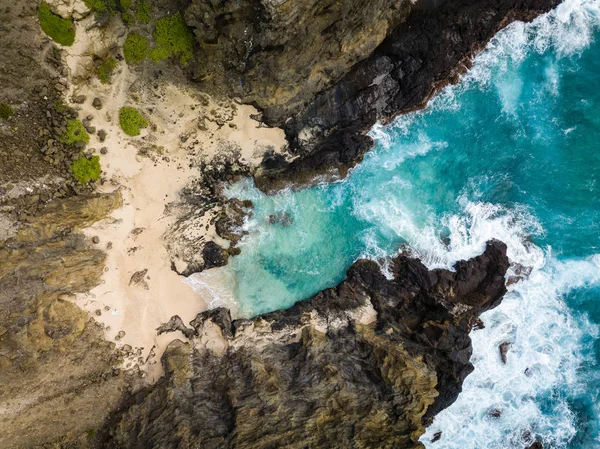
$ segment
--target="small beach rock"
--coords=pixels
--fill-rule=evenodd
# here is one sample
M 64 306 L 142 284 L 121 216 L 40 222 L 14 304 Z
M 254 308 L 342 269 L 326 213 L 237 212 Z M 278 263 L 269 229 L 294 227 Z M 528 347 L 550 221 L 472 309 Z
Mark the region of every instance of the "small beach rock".
M 106 130 L 100 129 L 97 134 L 100 142 L 104 142 L 107 136 Z
M 99 237 L 98 236 L 94 236 L 92 237 L 92 241 L 94 244 L 98 244 L 100 241 Z
M 95 312 L 96 316 L 101 316 L 102 314 L 102 313 L 101 309 L 96 309 Z
M 140 286 L 146 289 L 150 289 L 147 283 L 144 279 L 148 271 L 148 269 L 144 269 L 138 271 L 133 274 L 130 280 L 129 285 L 135 284 L 134 285 Z
M 103 106 L 102 101 L 100 98 L 96 97 L 93 100 L 92 105 L 95 109 L 99 110 L 102 109 Z
M 84 95 L 77 95 L 72 99 L 73 103 L 79 104 L 83 104 L 86 100 L 86 96 Z
M 106 155 L 108 152 L 108 151 L 107 147 L 102 147 L 100 150 L 100 152 L 102 155 Z

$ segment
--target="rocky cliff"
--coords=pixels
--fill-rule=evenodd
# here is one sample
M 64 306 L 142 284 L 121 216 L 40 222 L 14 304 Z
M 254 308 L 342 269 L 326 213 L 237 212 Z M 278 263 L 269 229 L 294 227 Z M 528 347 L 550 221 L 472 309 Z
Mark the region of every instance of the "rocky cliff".
M 122 204 L 120 192 L 108 195 L 81 196 L 57 201 L 48 206 L 43 213 L 29 218 L 29 222 L 21 224 L 17 234 L 0 243 L 0 418 L 0 446 L 4 448 L 33 447 L 51 441 L 76 438 L 101 424 L 108 411 L 116 406 L 124 393 L 127 381 L 112 368 L 119 365 L 118 354 L 113 353 L 114 345 L 104 340 L 102 329 L 69 299 L 75 294 L 88 291 L 99 283 L 104 267 L 105 254 L 102 250 L 93 248 L 78 230 L 100 219 Z
M 418 440 L 428 419 L 456 400 L 464 378 L 474 369 L 469 360 L 472 351 L 469 332 L 479 313 L 497 305 L 506 291 L 504 276 L 509 265 L 504 243 L 491 241 L 482 255 L 456 264 L 454 272 L 443 270 L 430 271 L 418 260 L 401 255 L 393 261 L 393 279 L 385 279 L 375 262 L 360 260 L 351 267 L 344 282 L 288 309 L 245 320 L 232 321 L 227 309 L 218 309 L 199 314 L 187 328 L 177 316 L 159 331 L 180 330 L 190 339 L 187 343 L 175 339 L 162 358 L 166 376 L 153 386 L 137 392 L 109 421 L 98 437 L 100 446 L 115 448 L 297 448 L 320 447 L 345 448 L 422 448 Z
M 501 0 L 492 2 L 487 0 L 418 0 L 414 5 L 401 7 L 391 23 L 401 22 L 398 26 L 377 35 L 387 37 L 371 52 L 369 47 L 363 47 L 366 51 L 353 57 L 351 61 L 359 61 L 348 70 L 348 65 L 341 65 L 344 76 L 338 81 L 336 76 L 322 77 L 320 83 L 310 84 L 311 77 L 305 79 L 306 67 L 319 67 L 322 63 L 320 52 L 307 62 L 304 51 L 313 51 L 311 46 L 301 37 L 301 48 L 292 50 L 297 56 L 286 60 L 285 70 L 278 69 L 272 73 L 263 73 L 249 88 L 243 85 L 242 92 L 244 100 L 253 102 L 263 110 L 263 119 L 268 125 L 284 127 L 292 155 L 297 157 L 290 163 L 279 157 L 266 157 L 263 163 L 263 171 L 255 177 L 259 188 L 268 191 L 279 189 L 293 182 L 297 184 L 308 184 L 316 175 L 328 173 L 334 176 L 345 176 L 347 169 L 359 162 L 374 142 L 365 134 L 377 122 L 388 122 L 398 114 L 423 107 L 435 91 L 450 82 L 456 82 L 460 74 L 468 69 L 472 57 L 481 50 L 495 33 L 515 20 L 528 21 L 556 6 L 560 0 Z M 379 9 L 374 2 L 354 2 L 344 3 L 346 22 L 355 14 L 371 14 Z M 278 59 L 278 52 L 288 48 L 284 45 L 275 50 L 262 41 L 263 51 L 256 50 L 262 59 Z M 285 95 L 273 94 L 289 81 L 295 85 L 294 100 L 289 100 Z M 372 33 L 369 27 L 348 31 L 360 35 Z M 332 36 L 343 50 L 346 36 Z M 255 91 L 270 95 L 268 100 L 256 98 Z M 353 8 L 360 3 L 367 3 L 360 9 Z M 326 53 L 325 60 L 332 58 Z M 271 22 L 279 17 L 273 15 Z
M 344 76 L 354 64 L 367 57 L 398 24 L 405 20 L 413 3 L 409 0 L 305 0 L 301 1 L 279 0 L 258 0 L 254 1 L 220 0 L 215 1 L 193 0 L 185 13 L 186 21 L 194 30 L 199 46 L 194 72 L 195 78 L 207 84 L 222 86 L 224 81 L 227 94 L 235 93 L 262 109 L 268 109 L 271 117 L 277 117 L 280 122 L 306 105 L 316 93 L 330 86 Z

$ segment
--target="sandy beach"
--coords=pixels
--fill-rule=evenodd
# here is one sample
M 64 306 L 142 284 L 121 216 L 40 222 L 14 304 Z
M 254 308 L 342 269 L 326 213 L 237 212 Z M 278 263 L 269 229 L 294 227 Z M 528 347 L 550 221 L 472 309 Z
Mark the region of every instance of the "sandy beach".
M 80 119 L 91 117 L 90 124 L 107 132 L 106 141 L 100 142 L 97 135 L 92 135 L 88 148 L 100 155 L 105 182 L 97 187 L 101 193 L 121 189 L 124 205 L 108 218 L 85 230 L 86 235 L 108 254 L 102 283 L 90 292 L 74 299 L 75 303 L 88 312 L 91 317 L 105 325 L 105 337 L 121 347 L 129 345 L 134 356 L 124 361 L 124 369 L 139 367 L 151 383 L 163 374 L 159 359 L 167 344 L 174 339 L 183 337 L 178 332 L 156 336 L 156 327 L 178 314 L 186 324 L 207 307 L 211 300 L 210 290 L 198 293 L 180 276 L 171 269 L 171 259 L 165 247 L 164 236 L 175 218 L 166 211 L 166 206 L 178 200 L 181 189 L 199 174 L 194 162 L 200 159 L 209 160 L 227 143 L 233 143 L 241 149 L 241 162 L 251 165 L 258 163 L 265 147 L 282 148 L 285 143 L 283 130 L 262 127 L 249 116 L 257 112 L 253 107 L 232 103 L 223 105 L 187 86 L 158 81 L 154 86 L 140 86 L 133 71 L 122 61 L 113 75 L 111 84 L 106 85 L 91 79 L 82 84 L 75 81 L 85 66 L 89 65 L 90 48 L 98 45 L 100 39 L 99 30 L 79 34 L 74 46 L 68 50 L 67 60 L 73 81 L 69 98 L 85 95 L 85 103 L 70 105 L 80 111 Z M 137 107 L 147 118 L 150 126 L 138 137 L 129 137 L 118 126 L 118 111 L 123 106 Z M 199 238 L 218 241 L 214 226 L 210 225 Z M 102 109 L 93 108 L 92 102 L 95 97 L 102 99 Z M 86 26 L 89 18 L 81 21 L 79 26 Z M 224 285 L 217 285 L 220 290 L 231 288 Z M 217 282 L 231 282 L 220 277 Z

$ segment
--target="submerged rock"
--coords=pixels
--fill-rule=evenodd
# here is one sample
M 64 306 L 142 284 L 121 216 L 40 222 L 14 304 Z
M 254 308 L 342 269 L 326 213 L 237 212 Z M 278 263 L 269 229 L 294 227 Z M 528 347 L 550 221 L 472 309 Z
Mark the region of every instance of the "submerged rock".
M 158 383 L 131 396 L 109 420 L 97 437 L 102 447 L 145 448 L 207 447 L 231 448 L 304 447 L 422 448 L 418 440 L 430 418 L 455 400 L 465 378 L 474 368 L 469 360 L 472 352 L 469 330 L 480 312 L 498 305 L 505 292 L 504 277 L 509 264 L 504 243 L 491 241 L 482 255 L 456 264 L 455 271 L 429 270 L 418 260 L 400 255 L 394 259 L 392 267 L 393 279 L 386 279 L 375 262 L 360 259 L 349 269 L 346 281 L 286 310 L 269 313 L 252 319 L 231 321 L 228 310 L 220 308 L 202 313 L 190 324 L 196 333 L 187 343 L 177 340 L 170 344 L 162 358 L 165 375 Z M 181 324 L 175 316 L 170 327 L 179 328 Z

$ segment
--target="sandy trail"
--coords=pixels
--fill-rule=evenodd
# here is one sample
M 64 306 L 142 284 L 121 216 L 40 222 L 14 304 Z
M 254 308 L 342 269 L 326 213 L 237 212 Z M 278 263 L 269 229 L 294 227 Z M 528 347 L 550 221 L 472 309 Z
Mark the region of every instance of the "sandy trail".
M 257 111 L 249 106 L 235 106 L 223 112 L 221 107 L 205 97 L 201 98 L 193 86 L 175 85 L 162 81 L 158 88 L 140 85 L 135 74 L 122 62 L 109 85 L 103 85 L 96 79 L 71 84 L 69 99 L 76 95 L 86 95 L 84 104 L 72 104 L 80 113 L 80 119 L 92 117 L 91 124 L 107 133 L 106 141 L 100 142 L 97 135 L 92 135 L 88 148 L 94 148 L 97 155 L 104 146 L 108 153 L 100 155 L 105 183 L 97 188 L 103 192 L 121 189 L 125 206 L 83 232 L 90 238 L 99 237 L 98 246 L 108 251 L 107 263 L 101 284 L 87 294 L 78 296 L 74 302 L 107 327 L 105 337 L 121 346 L 130 345 L 132 356 L 125 360 L 123 368 L 135 368 L 136 363 L 151 383 L 163 373 L 158 359 L 169 342 L 182 336 L 179 332 L 157 336 L 155 328 L 177 314 L 188 324 L 212 299 L 210 289 L 201 294 L 196 293 L 184 279 L 171 270 L 171 260 L 162 238 L 175 218 L 165 213 L 165 206 L 178 200 L 181 189 L 198 174 L 193 163 L 198 157 L 213 157 L 224 142 L 235 143 L 241 150 L 243 163 L 257 164 L 259 154 L 267 145 L 280 150 L 285 144 L 283 130 L 258 127 L 258 123 L 249 117 Z M 72 78 L 80 75 L 84 67 L 89 67 L 90 54 L 101 51 L 97 46 L 102 37 L 98 29 L 78 33 L 75 45 L 67 50 L 67 62 Z M 124 135 L 118 124 L 118 110 L 124 105 L 137 107 L 148 119 L 151 126 L 138 137 Z M 102 99 L 103 106 L 100 111 L 91 106 L 94 97 Z M 211 119 L 228 115 L 226 124 L 220 127 Z M 86 27 L 91 18 L 81 20 L 78 26 Z M 219 290 L 231 290 L 231 285 L 217 285 Z M 218 278 L 217 282 L 231 283 L 232 279 Z M 197 126 L 200 119 L 203 123 L 202 130 Z M 206 232 L 211 235 L 215 230 L 210 228 Z M 140 149 L 145 150 L 145 156 L 140 155 Z

